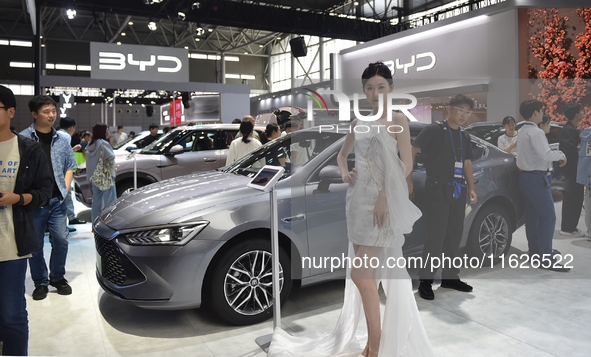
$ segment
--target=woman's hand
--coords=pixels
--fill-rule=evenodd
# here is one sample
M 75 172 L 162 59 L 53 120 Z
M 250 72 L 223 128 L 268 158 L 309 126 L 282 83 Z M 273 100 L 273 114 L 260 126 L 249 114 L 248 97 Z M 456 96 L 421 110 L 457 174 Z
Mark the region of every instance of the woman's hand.
M 357 178 L 357 172 L 356 168 L 353 168 L 351 171 L 346 174 L 347 175 L 342 176 L 342 180 L 344 183 L 348 183 L 349 185 L 354 186 L 356 182 Z
M 387 208 L 387 203 L 385 193 L 381 193 L 378 198 L 375 205 L 373 213 L 373 221 L 374 227 L 380 228 L 384 225 L 388 215 Z

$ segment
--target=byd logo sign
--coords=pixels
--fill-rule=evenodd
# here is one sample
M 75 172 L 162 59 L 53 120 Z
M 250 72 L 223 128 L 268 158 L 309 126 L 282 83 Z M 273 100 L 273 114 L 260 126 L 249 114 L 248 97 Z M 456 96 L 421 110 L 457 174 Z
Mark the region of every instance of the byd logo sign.
M 408 74 L 410 68 L 416 67 L 416 72 L 426 71 L 432 69 L 435 65 L 437 60 L 435 54 L 432 52 L 424 52 L 416 55 L 412 55 L 409 62 L 405 63 L 401 63 L 400 57 L 393 61 L 384 61 L 384 63 L 391 71 L 393 76 L 396 74 L 397 70 L 403 70 L 403 74 Z
M 184 49 L 159 47 L 155 46 L 119 45 L 108 43 L 97 43 L 93 42 L 90 46 L 91 54 L 91 78 L 96 79 L 130 80 L 135 81 L 141 80 L 159 82 L 188 82 L 189 78 L 188 61 L 188 51 Z
M 146 71 L 146 68 L 156 66 L 158 60 L 157 72 L 164 73 L 176 73 L 180 71 L 182 67 L 182 63 L 180 59 L 174 56 L 162 55 L 150 55 L 148 60 L 137 60 L 132 53 L 128 54 L 113 52 L 99 52 L 99 69 L 104 70 L 108 70 L 121 71 L 125 69 L 127 65 L 134 66 L 138 66 L 139 70 L 143 72 Z
M 309 93 L 305 94 L 312 99 L 308 100 L 307 111 L 308 115 L 306 120 L 312 121 L 313 101 L 322 109 L 329 111 L 327 103 L 323 95 L 333 95 L 338 102 L 339 121 L 347 122 L 351 121 L 350 115 L 351 111 L 351 102 L 348 96 L 343 92 L 331 90 L 321 90 L 316 91 L 305 88 Z M 416 106 L 417 100 L 415 96 L 409 94 L 392 92 L 387 94 L 386 99 L 386 116 L 388 122 L 392 121 L 392 111 L 399 110 L 411 121 L 418 121 L 410 111 Z M 377 113 L 363 116 L 359 110 L 359 93 L 353 94 L 353 107 L 354 117 L 360 121 L 371 122 L 378 120 L 382 117 L 384 109 L 384 96 L 379 97 L 378 107 L 379 109 Z M 411 101 L 405 104 L 393 104 L 394 100 L 399 100 L 401 99 Z

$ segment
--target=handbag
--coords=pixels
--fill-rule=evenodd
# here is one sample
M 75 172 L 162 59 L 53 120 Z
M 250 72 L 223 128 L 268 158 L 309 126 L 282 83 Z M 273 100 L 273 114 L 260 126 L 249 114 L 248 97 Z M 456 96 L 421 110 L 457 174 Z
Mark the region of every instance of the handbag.
M 113 162 L 108 160 L 104 159 L 104 149 L 103 147 L 104 143 L 103 142 L 100 148 L 99 159 L 95 170 L 93 176 L 91 176 L 89 181 L 103 192 L 113 187 L 115 183 L 111 175 Z

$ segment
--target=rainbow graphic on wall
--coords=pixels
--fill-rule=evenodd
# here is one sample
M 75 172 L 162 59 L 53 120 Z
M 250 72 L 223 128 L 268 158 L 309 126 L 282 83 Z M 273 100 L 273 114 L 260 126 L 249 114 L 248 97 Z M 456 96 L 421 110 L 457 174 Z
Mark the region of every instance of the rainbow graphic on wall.
M 326 102 L 324 98 L 317 92 L 311 89 L 307 88 L 302 88 L 305 90 L 311 93 L 304 93 L 315 102 L 321 110 L 324 109 L 328 112 L 329 110 Z

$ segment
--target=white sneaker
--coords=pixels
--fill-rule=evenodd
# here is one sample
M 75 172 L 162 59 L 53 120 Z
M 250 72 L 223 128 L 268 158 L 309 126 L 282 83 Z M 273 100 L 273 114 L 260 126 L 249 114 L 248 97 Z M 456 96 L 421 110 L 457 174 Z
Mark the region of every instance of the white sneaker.
M 577 229 L 574 231 L 570 232 L 566 232 L 561 230 L 560 233 L 563 237 L 564 236 L 579 238 L 586 237 L 587 235 L 579 230 Z

